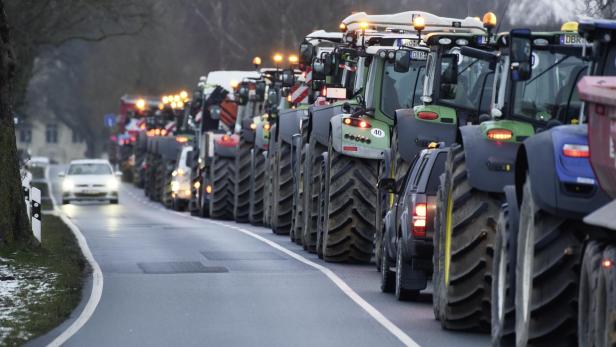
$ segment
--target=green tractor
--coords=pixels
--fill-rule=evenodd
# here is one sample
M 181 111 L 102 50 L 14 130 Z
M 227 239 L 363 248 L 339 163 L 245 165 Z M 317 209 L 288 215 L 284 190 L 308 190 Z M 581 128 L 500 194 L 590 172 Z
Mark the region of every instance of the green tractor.
M 471 18 L 461 20 L 439 17 L 423 12 L 409 11 L 391 15 L 369 16 L 364 13 L 354 14 L 343 21 L 358 48 L 358 56 L 356 85 L 360 91 L 357 106 L 353 108 L 349 103 L 343 105 L 342 112 L 330 118 L 326 128 L 327 150 L 321 157 L 320 166 L 317 230 L 317 253 L 327 261 L 344 262 L 369 262 L 373 254 L 376 224 L 379 219 L 377 210 L 379 197 L 377 187 L 380 164 L 391 145 L 391 134 L 397 109 L 413 107 L 416 100 L 413 90 L 421 80 L 426 51 L 418 48 L 420 41 L 420 32 L 440 30 L 465 31 L 473 27 L 481 28 L 481 22 Z M 410 64 L 411 53 L 415 55 L 415 68 L 404 71 L 395 68 L 396 50 L 409 47 L 406 64 Z
M 263 107 L 263 102 L 265 98 L 266 82 L 261 76 L 257 78 L 246 78 L 237 86 L 235 98 L 238 104 L 238 109 L 235 128 L 235 132 L 239 134 L 239 140 L 234 167 L 234 208 L 233 213 L 235 222 L 246 223 L 250 221 L 251 185 L 251 178 L 253 175 L 252 155 L 255 143 L 256 125 L 255 119 L 258 119 Z
M 485 85 L 483 89 L 491 88 L 492 99 L 489 114 L 481 115 L 478 124 L 460 126 L 455 143 L 449 149 L 448 157 L 437 196 L 434 244 L 434 312 L 445 329 L 490 331 L 493 308 L 501 307 L 504 311 L 495 313 L 504 317 L 506 311 L 513 310 L 512 301 L 501 296 L 498 303 L 493 303 L 492 290 L 502 290 L 506 287 L 492 288 L 493 272 L 503 269 L 493 267 L 498 222 L 502 203 L 518 200 L 515 192 L 504 188 L 516 182 L 516 156 L 523 141 L 557 125 L 577 123 L 578 103 L 574 90 L 576 82 L 583 74 L 587 66 L 581 58 L 582 48 L 566 39 L 577 34 L 570 32 L 531 32 L 522 28 L 498 36 L 492 41 L 499 52 L 469 47 L 460 49 L 463 55 L 487 62 L 494 73 L 494 83 L 492 87 Z M 500 304 L 501 299 L 507 302 L 507 308 Z M 509 225 L 512 230 L 517 229 L 516 225 Z M 494 335 L 508 333 L 495 331 Z M 509 207 L 518 207 L 516 202 Z M 507 291 L 512 295 L 513 287 Z
M 491 94 L 484 86 L 492 86 L 493 73 L 484 61 L 460 55 L 460 49 L 465 46 L 488 49 L 488 32 L 496 23 L 484 20 L 482 29 L 480 21 L 467 21 L 467 26 L 454 31 L 431 32 L 422 38 L 427 47 L 403 47 L 395 52 L 394 71 L 406 72 L 410 69 L 420 69 L 417 80 L 410 88 L 408 107 L 404 105 L 395 111 L 394 124 L 391 131 L 391 148 L 386 152 L 379 169 L 379 178 L 388 177 L 395 180 L 396 191 L 400 191 L 406 173 L 420 151 L 426 148 L 432 143 L 449 145 L 455 142 L 458 126 L 477 122 L 480 114 L 488 111 Z M 378 270 L 381 271 L 383 217 L 394 201 L 394 195 L 379 191 L 377 202 L 377 210 L 375 244 L 375 262 Z M 493 19 L 491 12 L 486 19 Z M 468 97 L 463 93 L 471 91 Z

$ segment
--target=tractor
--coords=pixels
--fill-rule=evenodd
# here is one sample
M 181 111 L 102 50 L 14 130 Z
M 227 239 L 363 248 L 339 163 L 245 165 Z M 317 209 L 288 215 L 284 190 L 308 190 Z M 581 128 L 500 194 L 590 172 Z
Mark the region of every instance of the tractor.
M 517 233 L 519 221 L 528 225 L 538 214 L 523 212 L 526 219 L 518 218 L 520 213 L 518 201 L 521 201 L 524 183 L 529 166 L 527 158 L 532 157 L 533 169 L 539 176 L 533 176 L 538 188 L 551 190 L 544 201 L 552 206 L 551 213 L 569 212 L 571 216 L 587 206 L 572 207 L 569 203 L 583 199 L 588 207 L 603 198 L 591 181 L 573 183 L 571 175 L 562 181 L 547 168 L 557 159 L 568 174 L 591 177 L 593 172 L 572 172 L 569 159 L 561 156 L 562 141 L 577 141 L 584 126 L 579 126 L 580 103 L 575 90 L 575 84 L 586 71 L 587 65 L 582 59 L 583 45 L 576 32 L 565 24 L 560 32 L 532 32 L 526 29 L 515 29 L 510 32 L 497 35 L 492 41 L 497 51 L 465 47 L 461 48 L 460 54 L 485 61 L 494 72 L 494 81 L 491 91 L 492 99 L 489 114 L 480 114 L 478 124 L 460 126 L 455 142 L 448 150 L 448 156 L 437 197 L 435 225 L 434 297 L 433 304 L 435 314 L 445 329 L 487 331 L 492 327 L 495 344 L 506 345 L 512 332 L 510 318 L 517 305 L 512 297 L 516 285 L 511 277 L 521 266 L 515 261 L 516 247 L 512 240 Z M 566 336 L 551 335 L 569 323 L 566 310 L 550 312 L 554 325 L 541 327 L 542 332 L 535 331 L 532 337 L 541 340 L 541 335 L 563 340 Z M 555 216 L 548 213 L 542 223 L 547 228 L 559 228 Z M 539 303 L 532 305 L 539 309 L 534 316 L 547 314 L 548 299 L 544 296 L 541 308 Z M 521 326 L 516 328 L 518 335 L 524 334 Z M 536 155 L 541 156 L 542 162 L 535 162 Z M 562 192 L 560 206 L 556 202 Z M 564 250 L 564 254 L 575 250 Z

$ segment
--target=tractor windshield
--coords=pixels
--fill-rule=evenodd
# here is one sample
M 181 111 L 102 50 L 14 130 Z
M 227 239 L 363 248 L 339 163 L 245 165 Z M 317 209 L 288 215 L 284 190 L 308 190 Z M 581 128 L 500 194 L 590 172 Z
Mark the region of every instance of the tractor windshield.
M 533 51 L 532 74 L 531 78 L 527 81 L 515 83 L 513 113 L 518 117 L 528 119 L 532 122 L 544 123 L 552 119 L 556 119 L 564 123 L 570 123 L 573 118 L 577 118 L 580 112 L 581 104 L 577 92 L 576 85 L 579 80 L 587 71 L 587 65 L 578 57 L 538 49 Z
M 420 61 L 416 60 L 411 62 L 408 72 L 401 73 L 395 71 L 393 62 L 385 62 L 384 69 L 381 92 L 381 110 L 387 117 L 394 118 L 396 109 L 409 109 L 420 102 L 422 92 L 425 73 L 425 61 Z
M 439 99 L 444 103 L 456 107 L 478 110 L 486 112 L 488 111 L 492 94 L 493 80 L 494 76 L 493 72 L 489 67 L 489 63 L 486 61 L 459 54 L 459 48 L 454 48 L 451 53 L 458 54 L 458 71 L 456 84 L 441 83 L 439 94 Z M 441 71 L 446 72 L 447 66 L 441 66 Z

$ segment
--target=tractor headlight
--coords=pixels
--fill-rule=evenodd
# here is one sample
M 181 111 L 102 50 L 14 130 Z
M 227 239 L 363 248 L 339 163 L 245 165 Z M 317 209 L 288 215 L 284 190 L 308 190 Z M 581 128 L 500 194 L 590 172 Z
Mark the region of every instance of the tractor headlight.
M 63 191 L 69 191 L 74 189 L 74 183 L 71 179 L 67 178 L 66 177 L 63 181 L 62 186 Z

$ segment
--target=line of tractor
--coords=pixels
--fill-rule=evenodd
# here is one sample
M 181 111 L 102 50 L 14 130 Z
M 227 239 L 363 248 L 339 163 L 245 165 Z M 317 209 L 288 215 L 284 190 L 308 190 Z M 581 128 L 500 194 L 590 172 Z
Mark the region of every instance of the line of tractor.
M 196 216 L 263 226 L 289 238 L 326 262 L 373 263 L 381 275 L 381 290 L 392 293 L 400 300 L 413 300 L 428 287 L 432 288 L 434 315 L 444 329 L 492 333 L 493 346 L 616 346 L 616 154 L 616 76 L 616 51 L 616 21 L 594 20 L 564 23 L 559 30 L 539 32 L 521 28 L 499 33 L 496 16 L 490 12 L 480 17 L 450 18 L 417 10 L 379 16 L 358 12 L 343 19 L 337 32 L 318 30 L 305 36 L 296 54 L 274 54 L 271 67 L 264 68 L 260 57 L 253 58 L 254 71 L 213 71 L 200 78 L 192 94 L 185 91 L 161 97 L 126 96 L 122 99 L 121 120 L 115 141 L 117 162 L 121 164 L 124 179 L 134 182 L 152 200 Z

